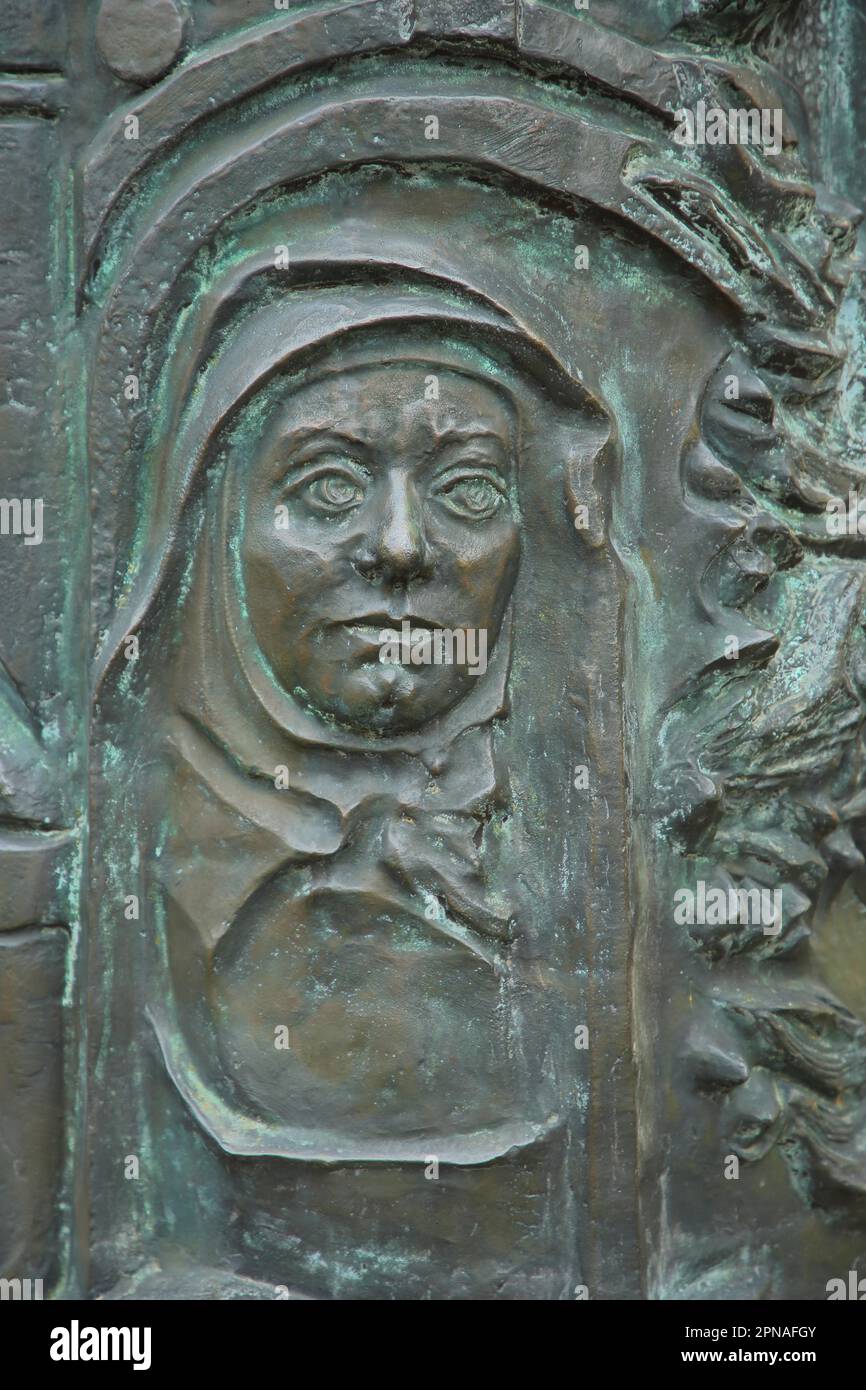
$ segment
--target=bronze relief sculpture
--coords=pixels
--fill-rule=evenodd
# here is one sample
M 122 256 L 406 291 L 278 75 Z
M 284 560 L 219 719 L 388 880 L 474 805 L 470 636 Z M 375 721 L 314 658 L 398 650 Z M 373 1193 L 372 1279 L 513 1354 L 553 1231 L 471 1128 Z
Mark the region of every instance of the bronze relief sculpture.
M 82 11 L 70 19 L 70 52 L 87 53 L 99 110 L 54 111 L 74 197 L 63 214 L 74 251 L 57 269 L 66 441 L 73 484 L 91 489 L 86 543 L 63 581 L 86 575 L 87 601 L 66 613 L 62 719 L 10 657 L 0 750 L 15 906 L 7 910 L 10 994 L 28 1048 L 27 989 L 48 996 L 44 1038 L 55 1065 L 20 1143 L 42 1163 L 4 1257 L 12 1274 L 26 1255 L 64 1297 L 382 1298 L 824 1298 L 828 1278 L 857 1264 L 866 1209 L 866 987 L 856 945 L 863 860 L 863 535 L 827 526 L 830 504 L 857 491 L 862 463 L 862 315 L 853 206 L 856 176 L 831 154 L 814 102 L 837 23 L 821 4 L 775 4 L 762 19 L 725 4 L 563 4 L 359 2 L 325 8 L 197 6 L 122 49 Z M 775 140 L 700 139 L 681 113 L 765 112 Z M 812 67 L 792 59 L 814 28 Z

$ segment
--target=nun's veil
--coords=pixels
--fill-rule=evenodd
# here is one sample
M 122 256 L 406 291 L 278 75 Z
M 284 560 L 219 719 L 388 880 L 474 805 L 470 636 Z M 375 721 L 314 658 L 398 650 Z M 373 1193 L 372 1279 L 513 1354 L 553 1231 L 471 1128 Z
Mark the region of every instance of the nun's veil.
M 177 542 L 184 535 L 185 510 L 219 472 L 231 428 L 242 417 L 262 418 L 265 402 L 278 391 L 287 391 L 328 356 L 338 369 L 366 356 L 372 361 L 420 358 L 481 377 L 512 398 L 518 412 L 529 397 L 546 413 L 548 431 L 579 409 L 582 423 L 580 443 L 566 430 L 565 452 L 598 452 L 608 438 L 608 422 L 542 339 L 504 310 L 458 284 L 418 276 L 414 268 L 389 266 L 379 283 L 356 279 L 358 263 L 342 267 L 343 284 L 310 284 L 314 264 L 275 271 L 264 250 L 208 280 L 178 318 L 145 428 L 129 441 L 139 460 L 134 526 L 121 536 L 115 560 L 117 591 L 114 613 L 97 656 L 97 686 L 123 655 L 124 639 L 146 625 L 146 617 L 171 581 L 172 564 L 178 567 Z M 281 701 L 280 721 L 290 728 L 300 719 L 299 735 L 311 727 L 292 700 Z M 228 630 L 236 642 L 242 615 L 236 611 Z M 189 555 L 182 556 L 179 567 L 189 578 Z
M 208 275 L 179 317 L 160 374 L 152 425 L 141 446 L 136 528 L 127 536 L 115 616 L 99 655 L 104 714 L 113 724 L 114 701 L 132 698 L 141 718 L 117 718 L 117 742 L 150 770 L 139 790 L 137 845 L 165 924 L 150 940 L 145 1004 L 169 1076 L 200 1123 L 230 1152 L 302 1155 L 314 1140 L 295 1126 L 252 1119 L 247 1101 L 213 1065 L 205 1006 L 210 970 L 265 876 L 302 874 L 310 861 L 363 904 L 384 873 L 391 880 L 395 911 L 439 914 L 429 929 L 464 944 L 468 959 L 497 979 L 497 954 L 508 950 L 514 907 L 501 883 L 493 888 L 477 854 L 478 832 L 502 796 L 492 741 L 492 724 L 505 708 L 513 618 L 508 611 L 486 671 L 450 712 L 403 736 L 374 739 L 319 718 L 279 685 L 259 648 L 247 616 L 237 542 L 249 438 L 257 436 L 275 402 L 322 370 L 348 369 L 362 361 L 423 361 L 480 377 L 512 400 L 518 421 L 520 468 L 535 466 L 522 452 L 534 416 L 534 445 L 560 479 L 561 528 L 568 533 L 569 467 L 580 452 L 596 457 L 608 440 L 609 426 L 577 381 L 526 324 L 466 286 L 391 264 L 364 278 L 355 264 L 331 268 L 324 284 L 309 265 L 278 272 L 263 248 Z M 535 1142 L 544 1124 L 523 1114 L 516 1096 L 527 1085 L 512 1078 L 500 1125 L 463 1134 L 453 1152 L 459 1161 L 481 1161 L 514 1144 Z M 327 1149 L 364 1156 L 363 1139 L 333 1132 Z M 352 843 L 368 832 L 376 839 L 376 862 L 355 862 Z M 273 787 L 274 767 L 289 766 L 293 785 L 281 796 Z M 124 651 L 131 634 L 140 638 L 140 657 L 131 669 Z M 231 859 L 214 862 L 213 845 L 232 844 Z M 259 837 L 247 854 L 243 840 L 253 824 Z M 170 914 L 184 923 L 179 938 Z

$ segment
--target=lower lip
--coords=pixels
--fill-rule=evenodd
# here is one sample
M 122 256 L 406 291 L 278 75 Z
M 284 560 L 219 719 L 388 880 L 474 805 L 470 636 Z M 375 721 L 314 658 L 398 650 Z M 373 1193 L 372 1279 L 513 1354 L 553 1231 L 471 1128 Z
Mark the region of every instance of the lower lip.
M 343 640 L 355 646 L 363 653 L 374 653 L 381 649 L 383 642 L 390 639 L 383 638 L 382 633 L 388 630 L 382 627 L 359 624 L 342 624 Z
M 436 630 L 427 624 L 418 623 L 414 620 L 402 620 L 386 621 L 379 623 L 350 622 L 340 625 L 345 629 L 355 634 L 367 636 L 373 633 L 378 641 L 381 634 L 395 632 L 399 637 L 402 633 L 402 623 L 408 621 L 412 632 L 432 632 Z

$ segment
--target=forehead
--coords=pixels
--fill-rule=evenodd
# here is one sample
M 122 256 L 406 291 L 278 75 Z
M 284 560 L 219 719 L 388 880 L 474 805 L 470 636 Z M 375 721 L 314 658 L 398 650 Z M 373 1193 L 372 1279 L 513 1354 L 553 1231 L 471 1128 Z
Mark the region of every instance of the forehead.
M 374 432 L 416 426 L 440 433 L 454 428 L 463 432 L 474 427 L 509 438 L 513 428 L 513 406 L 503 391 L 474 374 L 432 361 L 408 360 L 331 369 L 298 386 L 284 401 L 280 413 L 280 427 L 287 431 L 296 426 L 351 427 L 353 431 Z

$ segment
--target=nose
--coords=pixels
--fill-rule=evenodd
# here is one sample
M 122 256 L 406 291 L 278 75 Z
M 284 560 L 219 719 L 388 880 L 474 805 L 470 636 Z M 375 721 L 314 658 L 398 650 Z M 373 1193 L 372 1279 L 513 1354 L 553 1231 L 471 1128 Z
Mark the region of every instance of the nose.
M 394 474 L 388 478 L 378 513 L 372 527 L 362 538 L 354 560 L 355 569 L 367 580 L 395 584 L 404 584 L 429 574 L 429 547 L 425 536 L 419 501 L 410 480 L 401 474 Z

